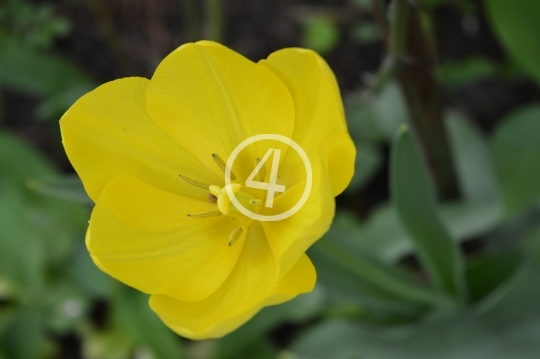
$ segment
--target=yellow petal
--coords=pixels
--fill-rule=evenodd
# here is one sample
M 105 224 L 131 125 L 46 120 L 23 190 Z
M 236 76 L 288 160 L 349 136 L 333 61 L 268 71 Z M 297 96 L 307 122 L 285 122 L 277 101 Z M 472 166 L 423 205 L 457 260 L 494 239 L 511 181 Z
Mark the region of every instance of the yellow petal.
M 294 101 L 296 114 L 294 134 L 293 139 L 306 151 L 312 162 L 317 157 L 320 145 L 324 143 L 328 152 L 327 165 L 335 197 L 348 186 L 354 172 L 355 147 L 348 133 L 338 86 L 332 71 L 321 57 L 313 51 L 305 49 L 290 48 L 277 51 L 270 55 L 267 60 L 259 62 L 276 73 L 290 91 Z
M 291 137 L 294 124 L 294 107 L 289 92 L 273 72 L 262 66 L 254 63 L 222 45 L 206 41 L 184 44 L 166 57 L 158 67 L 147 90 L 147 110 L 155 122 L 193 154 L 196 158 L 223 178 L 223 174 L 211 157 L 214 152 L 226 161 L 233 149 L 242 141 L 256 134 L 272 133 Z M 240 172 L 251 171 L 255 156 L 252 152 L 248 169 L 232 171 L 238 176 Z
M 216 210 L 216 205 L 208 202 L 179 196 L 154 187 L 128 176 L 119 176 L 109 181 L 92 213 L 87 238 L 87 246 L 95 263 L 107 273 L 128 285 L 147 293 L 163 293 L 185 301 L 196 301 L 207 297 L 219 288 L 232 271 L 242 250 L 243 241 L 239 240 L 233 247 L 228 247 L 228 238 L 233 229 L 241 224 L 242 219 L 229 217 L 189 218 L 186 214 Z
M 264 305 L 267 306 L 280 304 L 290 300 L 302 293 L 308 293 L 312 291 L 316 283 L 316 270 L 308 256 L 304 253 L 298 261 L 281 279 L 278 286 L 272 295 L 267 298 Z
M 221 337 L 232 331 L 248 320 L 264 306 L 276 304 L 312 290 L 314 286 L 316 278 L 315 270 L 307 257 L 303 258 L 276 284 L 275 279 L 275 269 L 272 255 L 259 223 L 255 223 L 249 227 L 243 251 L 236 267 L 222 287 L 211 296 L 202 301 L 189 303 L 180 301 L 165 295 L 153 295 L 150 300 L 150 306 L 171 329 L 180 335 L 193 339 L 201 339 Z
M 106 182 L 120 174 L 131 175 L 157 187 L 188 196 L 205 196 L 205 191 L 188 184 L 178 176 L 182 174 L 205 183 L 214 183 L 220 178 L 214 176 L 150 119 L 145 109 L 146 97 L 146 90 L 149 80 L 141 78 L 126 78 L 104 84 L 80 98 L 64 115 L 60 121 L 63 143 L 70 161 L 81 178 L 90 197 L 97 202 Z
M 308 199 L 298 212 L 283 220 L 262 222 L 263 227 L 278 267 L 278 278 L 285 274 L 302 256 L 313 243 L 322 237 L 329 228 L 335 213 L 335 202 L 329 177 L 320 161 L 313 166 L 313 185 Z M 305 188 L 305 183 L 300 182 L 276 198 L 273 210 L 277 213 L 283 213 L 296 204 Z

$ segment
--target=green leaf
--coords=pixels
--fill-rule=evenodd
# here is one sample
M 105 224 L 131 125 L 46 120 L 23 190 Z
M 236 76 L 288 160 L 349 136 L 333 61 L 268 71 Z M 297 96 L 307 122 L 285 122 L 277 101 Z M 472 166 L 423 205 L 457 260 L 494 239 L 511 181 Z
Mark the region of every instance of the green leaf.
M 312 16 L 307 19 L 304 26 L 303 46 L 310 48 L 322 54 L 330 52 L 338 43 L 340 35 L 339 29 L 332 19 L 325 16 Z
M 4 40 L 0 42 L 0 80 L 4 85 L 8 85 L 19 90 L 39 96 L 49 96 L 58 94 L 71 88 L 79 87 L 83 83 L 92 83 L 92 81 L 83 73 L 69 62 L 54 55 L 41 53 L 25 47 L 8 40 Z
M 382 84 L 380 90 L 374 90 L 368 97 L 366 92 L 363 91 L 353 94 L 345 104 L 345 111 L 349 131 L 355 143 L 362 141 L 372 143 L 376 142 L 391 141 L 401 125 L 408 122 L 408 111 L 404 97 L 400 88 L 396 81 L 387 81 Z
M 71 274 L 73 278 L 73 281 L 80 291 L 86 296 L 90 298 L 109 298 L 112 292 L 116 287 L 117 283 L 114 279 L 101 271 L 92 261 L 82 237 L 80 241 L 75 247 L 72 252 L 73 257 L 73 262 L 71 266 Z
M 509 115 L 496 130 L 493 140 L 493 149 L 496 161 L 496 167 L 503 201 L 507 214 L 515 215 L 534 204 L 540 196 L 540 105 L 536 105 L 517 110 Z
M 489 142 L 478 128 L 471 121 L 461 114 L 454 111 L 445 114 L 445 124 L 448 131 L 449 138 L 455 165 L 459 179 L 462 193 L 467 201 L 484 202 L 492 202 L 495 206 L 499 200 L 498 185 L 496 181 L 496 175 L 494 161 Z
M 61 176 L 55 175 L 57 176 L 51 176 L 41 177 L 34 179 L 27 180 L 27 186 L 31 189 L 40 193 L 53 197 L 66 200 L 89 205 L 93 205 L 93 201 L 89 197 L 86 192 L 80 179 L 77 175 L 67 175 Z
M 64 201 L 49 197 L 28 189 L 27 182 L 33 178 L 49 178 L 57 176 L 57 172 L 53 165 L 41 154 L 28 144 L 11 134 L 0 132 L 0 178 L 4 178 L 10 182 L 13 187 L 11 190 L 19 194 L 24 202 L 24 215 L 19 216 L 27 221 L 26 230 L 33 231 L 37 241 L 46 248 L 43 253 L 50 261 L 57 262 L 69 255 L 69 251 L 75 237 L 84 233 L 87 223 L 88 209 L 76 203 L 68 203 Z
M 372 6 L 372 4 L 370 0 L 354 0 L 354 4 L 355 3 L 360 7 L 367 10 L 371 10 Z
M 345 239 L 361 252 L 372 257 L 379 259 L 384 263 L 393 264 L 406 255 L 414 252 L 414 243 L 400 221 L 394 207 L 387 205 L 382 205 L 373 211 L 367 221 L 361 224 L 356 221 L 356 228 L 351 228 L 344 232 L 339 233 L 339 237 Z M 438 212 L 446 228 L 450 231 L 452 238 L 458 242 L 481 235 L 494 228 L 501 220 L 501 212 L 498 206 L 492 202 L 456 202 L 443 204 L 438 208 Z M 338 224 L 343 215 L 338 213 L 331 229 L 327 235 L 328 238 L 337 238 L 333 233 L 334 224 Z
M 38 176 L 45 176 L 54 174 L 56 169 L 35 150 L 29 145 L 14 135 L 7 132 L 0 131 L 0 171 L 4 176 L 8 176 L 13 179 L 16 183 L 24 185 L 28 179 Z
M 497 304 L 486 311 L 479 311 L 472 309 L 444 316 L 435 317 L 416 326 L 389 328 L 372 327 L 345 320 L 335 320 L 323 322 L 307 331 L 291 345 L 289 351 L 293 353 L 295 359 L 343 359 L 358 358 L 381 359 L 393 358 L 406 359 L 492 359 L 536 359 L 540 350 L 540 308 L 540 286 L 537 285 L 540 272 L 538 267 L 526 275 L 519 278 L 510 292 Z
M 55 37 L 67 34 L 70 29 L 70 24 L 67 20 L 57 17 L 51 5 L 47 4 L 38 4 L 17 0 L 4 0 L 0 6 L 0 22 L 2 25 L 2 36 L 11 38 L 28 47 L 37 48 L 47 48 L 51 46 Z
M 259 357 L 253 356 L 249 356 L 245 353 L 253 350 L 253 344 L 258 342 L 271 330 L 280 324 L 285 322 L 290 323 L 300 323 L 313 317 L 319 313 L 324 307 L 325 294 L 321 288 L 317 288 L 312 292 L 298 297 L 284 304 L 264 308 L 249 321 L 238 329 L 217 341 L 216 350 L 216 359 L 229 359 Z
M 42 346 L 44 338 L 41 329 L 41 318 L 39 312 L 33 308 L 22 308 L 17 310 L 3 336 L 0 340 L 0 346 L 8 358 L 25 359 L 33 359 L 39 357 L 39 353 Z
M 352 138 L 355 143 L 364 142 L 372 143 L 375 142 L 381 142 L 383 139 L 381 131 L 376 121 L 375 115 L 372 110 L 370 104 L 363 100 L 354 99 L 345 102 L 345 115 L 349 132 Z
M 313 247 L 313 251 L 309 252 L 312 257 L 313 252 L 322 254 L 327 257 L 327 261 L 333 261 L 356 277 L 358 283 L 365 286 L 367 288 L 372 287 L 382 297 L 398 299 L 404 302 L 424 306 L 430 306 L 449 307 L 451 303 L 447 297 L 430 289 L 423 288 L 410 277 L 396 268 L 390 268 L 376 260 L 368 257 L 359 253 L 353 253 L 343 246 L 333 241 L 323 238 L 316 243 Z
M 540 2 L 528 0 L 484 0 L 486 5 L 488 15 L 492 25 L 502 43 L 512 58 L 535 78 L 540 84 L 540 46 L 538 46 L 538 40 L 540 37 L 540 26 L 538 26 L 538 20 L 540 17 Z
M 377 147 L 368 144 L 358 143 L 357 141 L 356 146 L 357 152 L 355 162 L 355 170 L 354 175 L 349 185 L 346 190 L 348 194 L 357 191 L 367 184 L 367 183 L 376 173 L 382 165 L 383 159 L 381 154 Z
M 353 27 L 351 31 L 351 35 L 352 39 L 362 45 L 374 43 L 379 41 L 381 37 L 379 28 L 377 24 L 373 22 L 360 22 Z
M 483 255 L 472 260 L 468 264 L 466 272 L 467 280 L 471 301 L 476 302 L 483 298 L 490 293 L 501 283 L 508 278 L 518 267 L 522 259 L 522 255 L 517 252 L 507 252 L 503 253 L 498 253 Z
M 502 221 L 502 212 L 498 202 L 489 201 L 481 202 L 461 202 L 453 202 L 442 204 L 439 208 L 439 214 L 443 220 L 445 226 L 449 231 L 453 239 L 461 241 L 470 239 L 485 233 L 497 226 Z
M 465 295 L 465 287 L 462 257 L 457 246 L 438 215 L 433 193 L 433 189 L 425 170 L 419 153 L 416 148 L 410 131 L 404 127 L 399 131 L 392 148 L 390 170 L 390 176 L 392 199 L 404 227 L 410 235 L 415 244 L 419 258 L 427 271 L 433 284 L 440 290 L 454 296 L 459 300 L 463 300 Z
M 455 89 L 465 86 L 471 83 L 479 81 L 488 78 L 496 76 L 499 71 L 499 66 L 491 60 L 480 57 L 471 57 L 460 61 L 443 64 L 437 68 L 437 79 L 445 85 Z
M 58 120 L 63 114 L 75 101 L 88 92 L 94 89 L 96 86 L 93 82 L 85 81 L 67 88 L 56 94 L 50 96 L 41 103 L 37 109 L 37 117 L 44 120 L 51 119 Z
M 361 314 L 368 311 L 372 315 L 382 319 L 398 317 L 404 319 L 417 317 L 425 308 L 425 304 L 412 303 L 395 296 L 381 289 L 368 278 L 364 276 L 360 276 L 349 268 L 343 265 L 337 260 L 329 256 L 325 251 L 314 246 L 307 251 L 310 258 L 317 269 L 317 282 L 325 291 L 329 298 L 330 305 L 340 307 L 353 305 L 357 311 Z
M 408 109 L 402 92 L 397 82 L 391 81 L 385 85 L 381 91 L 374 100 L 371 105 L 371 109 L 375 118 L 377 124 L 381 132 L 389 141 L 393 139 L 397 130 L 399 129 L 401 125 L 408 122 Z
M 114 300 L 112 308 L 113 319 L 118 329 L 130 339 L 137 344 L 144 344 L 148 345 L 159 359 L 176 359 L 185 358 L 185 354 L 179 338 L 163 324 L 154 312 L 152 312 L 148 304 L 148 296 L 144 294 L 127 287 L 123 286 Z
M 495 166 L 490 145 L 479 129 L 462 115 L 456 112 L 448 112 L 445 117 L 454 160 L 464 197 L 463 201 L 442 204 L 438 206 L 439 215 L 455 240 L 462 241 L 484 234 L 502 221 L 503 217 L 503 210 L 495 174 Z M 382 205 L 372 211 L 367 221 L 360 223 L 352 218 L 353 224 L 347 230 L 334 234 L 333 229 L 340 224 L 344 213 L 338 213 L 331 229 L 327 236 L 331 238 L 344 238 L 361 252 L 379 259 L 385 263 L 394 263 L 400 258 L 412 252 L 414 247 L 409 235 L 401 224 L 393 207 L 386 205 Z
M 276 350 L 274 346 L 270 342 L 266 340 L 260 340 L 253 343 L 244 350 L 238 354 L 239 355 L 233 358 L 246 358 L 267 359 L 276 359 Z
M 35 294 L 40 289 L 43 282 L 44 268 L 45 264 L 43 243 L 40 241 L 38 232 L 31 224 L 28 217 L 26 200 L 23 194 L 17 186 L 11 181 L 4 177 L 0 177 L 0 229 L 0 275 L 6 277 L 21 289 L 27 290 Z

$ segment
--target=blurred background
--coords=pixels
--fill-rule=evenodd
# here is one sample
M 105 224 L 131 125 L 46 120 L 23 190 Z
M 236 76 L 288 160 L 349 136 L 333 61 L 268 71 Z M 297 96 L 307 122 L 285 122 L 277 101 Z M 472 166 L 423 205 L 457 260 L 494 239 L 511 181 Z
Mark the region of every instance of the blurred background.
M 540 2 L 529 0 L 418 0 L 409 5 L 399 1 L 371 0 L 62 0 L 52 1 L 6 0 L 0 1 L 0 359 L 69 358 L 102 359 L 235 359 L 540 358 L 540 269 L 536 266 L 540 237 Z M 180 338 L 167 329 L 148 308 L 147 297 L 104 275 L 92 263 L 84 245 L 84 235 L 92 205 L 65 155 L 57 121 L 77 98 L 104 82 L 127 76 L 150 77 L 160 61 L 180 44 L 200 39 L 215 39 L 256 62 L 283 47 L 307 47 L 321 53 L 335 73 L 343 96 L 349 129 L 357 147 L 356 173 L 349 188 L 337 198 L 337 215 L 329 234 L 309 251 L 320 277 L 315 291 L 280 306 L 266 308 L 239 330 L 221 339 L 195 342 Z M 444 248 L 457 249 L 454 255 L 465 294 L 451 306 L 438 298 L 429 271 L 444 271 Z M 397 151 L 396 131 L 407 122 L 415 135 L 418 152 Z M 435 224 L 439 247 L 424 234 L 430 223 Z M 408 217 L 409 213 L 418 213 L 421 220 Z

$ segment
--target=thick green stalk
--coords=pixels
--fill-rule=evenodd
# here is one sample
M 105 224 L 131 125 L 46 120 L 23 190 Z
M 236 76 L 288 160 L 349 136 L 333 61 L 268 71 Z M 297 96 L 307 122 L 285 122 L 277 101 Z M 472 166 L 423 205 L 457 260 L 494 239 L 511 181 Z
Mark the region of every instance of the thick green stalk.
M 219 42 L 223 42 L 223 7 L 222 0 L 206 0 L 205 2 L 207 19 L 206 30 L 206 35 L 207 39 Z
M 393 0 L 391 8 L 388 45 L 389 54 L 396 63 L 401 63 L 396 74 L 407 101 L 411 124 L 414 133 L 419 142 L 433 178 L 437 187 L 440 198 L 445 200 L 460 197 L 459 184 L 444 124 L 441 104 L 437 85 L 434 76 L 436 62 L 433 47 L 424 31 L 421 23 L 419 10 L 410 4 L 408 0 Z

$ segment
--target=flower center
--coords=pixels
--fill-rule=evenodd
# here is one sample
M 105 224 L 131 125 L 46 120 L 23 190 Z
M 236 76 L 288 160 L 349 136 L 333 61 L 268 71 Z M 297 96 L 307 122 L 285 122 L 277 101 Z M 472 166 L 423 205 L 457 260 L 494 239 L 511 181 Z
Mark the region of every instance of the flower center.
M 230 199 L 228 190 L 234 193 L 235 197 L 244 208 L 250 209 L 257 214 L 261 209 L 262 201 L 245 192 L 241 191 L 241 185 L 237 183 L 231 183 L 222 188 L 217 185 L 208 185 L 180 174 L 180 176 L 185 182 L 196 187 L 209 190 L 208 200 L 213 203 L 217 203 L 217 210 L 213 211 L 188 214 L 189 218 L 206 218 L 215 217 L 223 215 L 229 215 L 231 210 L 235 212 L 233 216 L 241 215 L 244 220 L 242 221 L 243 225 L 234 229 L 230 234 L 228 244 L 230 246 L 247 234 L 248 227 L 254 220 L 245 216 L 241 212 Z M 224 161 L 216 154 L 212 154 L 212 157 L 220 169 L 225 173 L 226 165 Z M 236 176 L 231 172 L 230 179 L 232 181 L 236 180 Z
M 239 213 L 241 213 L 231 201 L 228 192 L 228 188 L 234 193 L 236 198 L 241 205 L 246 208 L 251 208 L 255 211 L 260 210 L 261 200 L 254 197 L 240 190 L 242 185 L 233 183 L 221 188 L 216 185 L 210 185 L 209 188 L 210 193 L 217 199 L 217 204 L 219 211 L 223 214 L 227 215 L 231 209 Z

